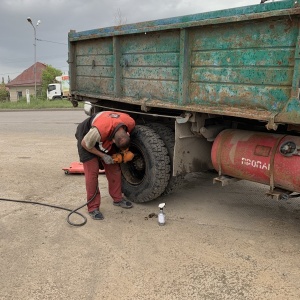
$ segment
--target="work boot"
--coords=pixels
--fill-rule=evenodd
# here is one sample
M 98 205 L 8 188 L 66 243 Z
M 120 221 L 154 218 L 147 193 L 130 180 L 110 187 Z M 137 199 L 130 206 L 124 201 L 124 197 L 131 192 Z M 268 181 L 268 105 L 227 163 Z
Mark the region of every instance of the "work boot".
M 104 218 L 103 214 L 97 209 L 91 212 L 89 212 L 89 215 L 93 218 L 91 219 L 98 220 L 103 220 Z
M 117 202 L 115 202 L 114 200 L 113 205 L 122 207 L 123 208 L 128 208 L 126 209 L 130 208 L 134 207 L 133 206 L 131 202 L 123 199 L 121 201 Z

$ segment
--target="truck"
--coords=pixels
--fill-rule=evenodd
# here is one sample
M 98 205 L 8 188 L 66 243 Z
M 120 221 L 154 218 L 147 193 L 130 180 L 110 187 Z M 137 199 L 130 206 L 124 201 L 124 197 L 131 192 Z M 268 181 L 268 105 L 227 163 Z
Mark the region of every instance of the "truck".
M 69 96 L 69 76 L 67 75 L 60 75 L 62 76 L 57 76 L 55 77 L 56 83 L 52 83 L 48 85 L 47 90 L 47 99 L 51 100 L 58 99 L 68 98 Z
M 70 99 L 75 107 L 80 102 L 92 103 L 92 113 L 108 110 L 126 112 L 136 120 L 136 126 L 131 135 L 131 150 L 135 155 L 132 161 L 121 165 L 123 192 L 128 199 L 135 202 L 150 201 L 169 193 L 182 182 L 184 175 L 191 172 L 214 171 L 213 182 L 223 186 L 243 179 L 265 185 L 266 194 L 275 199 L 296 198 L 300 192 L 300 102 L 299 98 L 300 62 L 300 0 L 286 0 L 170 18 L 76 32 L 72 30 L 68 33 L 70 89 Z

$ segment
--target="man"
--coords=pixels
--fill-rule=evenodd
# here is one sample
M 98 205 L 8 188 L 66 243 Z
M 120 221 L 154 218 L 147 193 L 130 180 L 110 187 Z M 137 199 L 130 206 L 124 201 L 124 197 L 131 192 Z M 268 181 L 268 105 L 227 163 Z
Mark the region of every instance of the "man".
M 129 147 L 130 141 L 130 133 L 134 128 L 135 122 L 128 114 L 111 111 L 103 111 L 88 118 L 78 125 L 75 136 L 77 140 L 77 144 L 80 161 L 83 163 L 87 195 L 87 202 L 94 196 L 96 197 L 88 204 L 88 211 L 90 216 L 96 220 L 103 220 L 104 216 L 100 211 L 101 197 L 98 185 L 99 163 L 103 165 L 108 182 L 109 193 L 113 200 L 113 204 L 124 208 L 132 208 L 132 203 L 122 198 L 121 181 L 121 172 L 119 164 L 114 162 L 112 155 L 118 150 L 125 150 Z

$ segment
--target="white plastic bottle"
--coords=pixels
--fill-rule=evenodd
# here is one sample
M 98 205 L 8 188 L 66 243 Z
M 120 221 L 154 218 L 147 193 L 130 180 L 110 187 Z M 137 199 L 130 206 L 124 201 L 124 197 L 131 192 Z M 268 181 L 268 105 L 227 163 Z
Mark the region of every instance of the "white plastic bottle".
M 158 205 L 158 206 L 160 210 L 158 214 L 158 224 L 161 226 L 165 225 L 165 220 L 166 220 L 164 211 L 163 210 L 164 206 L 165 208 L 165 203 L 162 203 Z

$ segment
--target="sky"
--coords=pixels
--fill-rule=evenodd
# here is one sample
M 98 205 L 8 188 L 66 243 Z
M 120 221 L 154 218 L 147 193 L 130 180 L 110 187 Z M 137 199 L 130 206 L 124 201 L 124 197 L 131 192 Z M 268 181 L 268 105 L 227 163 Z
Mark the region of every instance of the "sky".
M 68 54 L 68 34 L 70 30 L 82 31 L 118 25 L 121 23 L 126 24 L 160 19 L 236 7 L 259 4 L 261 0 L 210 0 L 204 1 L 186 0 L 66 0 L 0 0 L 0 81 L 8 82 L 8 76 L 12 80 L 25 70 L 34 64 L 35 52 L 36 48 L 36 61 L 49 65 L 66 73 L 68 72 L 67 58 Z M 36 47 L 34 47 L 34 27 L 26 20 L 30 17 L 36 31 Z M 40 25 L 37 24 L 40 19 Z

